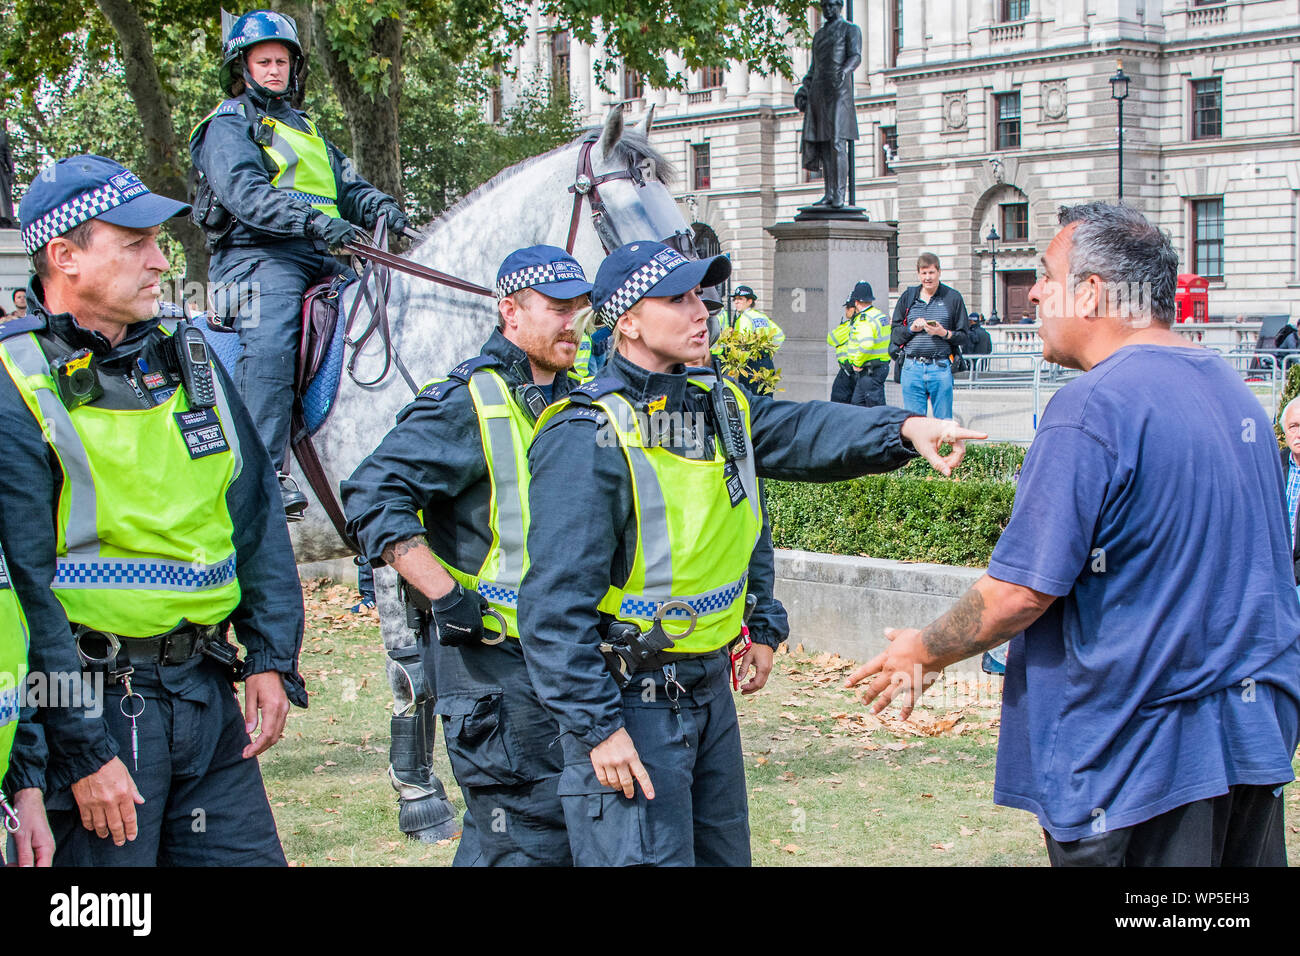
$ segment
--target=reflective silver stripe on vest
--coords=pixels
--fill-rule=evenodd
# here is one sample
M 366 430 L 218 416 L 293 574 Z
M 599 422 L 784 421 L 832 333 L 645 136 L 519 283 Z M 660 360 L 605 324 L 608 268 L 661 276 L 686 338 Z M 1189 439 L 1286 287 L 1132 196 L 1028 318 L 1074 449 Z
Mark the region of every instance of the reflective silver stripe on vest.
M 68 551 L 96 553 L 98 549 L 97 508 L 96 493 L 85 449 L 64 405 L 53 389 L 30 381 L 29 385 L 34 393 L 43 418 L 41 425 L 45 439 L 54 447 L 62 463 L 65 474 L 65 488 L 70 505 L 65 540 Z M 49 363 L 33 335 L 28 334 L 9 339 L 7 345 L 10 354 L 21 373 L 30 379 L 50 375 Z
M 157 558 L 134 559 L 102 556 L 97 528 L 97 497 L 84 444 L 61 400 L 51 388 L 31 385 L 43 416 L 42 431 L 59 455 L 65 472 L 64 485 L 69 501 L 69 516 L 65 536 L 66 556 L 57 558 L 53 588 L 120 588 L 194 591 L 222 587 L 235 579 L 235 555 L 214 565 Z M 20 372 L 29 378 L 51 375 L 48 361 L 32 334 L 11 338 L 6 345 Z M 218 412 L 234 461 L 231 483 L 242 471 L 242 455 L 237 431 L 219 374 L 213 371 Z
M 500 417 L 484 417 L 492 455 L 492 477 L 495 489 L 499 554 L 497 573 L 493 581 L 480 581 L 479 593 L 490 601 L 494 600 L 490 593 L 494 590 L 505 596 L 498 603 L 518 604 L 517 590 L 522 578 L 526 541 L 520 493 L 520 483 L 515 456 L 513 425 L 509 405 L 512 399 L 499 377 L 481 369 L 471 376 L 485 410 L 500 410 Z
M 272 129 L 270 148 L 284 158 L 285 168 L 278 176 L 274 184 L 277 189 L 291 189 L 295 184 L 297 169 L 300 159 L 296 151 L 280 133 L 276 124 L 270 124 Z
M 236 579 L 236 556 L 232 555 L 224 561 L 210 565 L 200 563 L 151 558 L 132 559 L 99 557 L 95 560 L 77 560 L 81 555 L 57 559 L 53 588 L 159 590 L 192 592 L 223 587 Z
M 671 594 L 664 597 L 649 594 L 625 595 L 620 604 L 619 617 L 653 620 L 661 604 L 671 601 L 679 601 L 688 605 L 700 616 L 727 611 L 742 594 L 747 578 L 747 571 L 738 581 L 699 595 L 681 596 Z M 683 610 L 675 608 L 665 612 L 663 618 L 686 619 L 689 615 Z
M 672 571 L 672 555 L 667 516 L 667 509 L 657 475 L 644 448 L 625 444 L 624 449 L 632 468 L 640 507 L 639 534 L 645 569 L 645 600 L 671 601 Z M 614 393 L 608 396 L 604 404 L 617 418 L 619 428 L 625 433 L 637 433 L 637 417 L 635 409 L 623 396 Z

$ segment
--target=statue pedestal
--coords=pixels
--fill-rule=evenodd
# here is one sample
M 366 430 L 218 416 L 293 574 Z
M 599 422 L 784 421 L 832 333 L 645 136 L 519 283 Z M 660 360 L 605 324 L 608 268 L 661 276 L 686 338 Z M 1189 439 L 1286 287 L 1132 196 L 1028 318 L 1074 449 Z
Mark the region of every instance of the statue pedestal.
M 868 221 L 864 208 L 848 205 L 838 207 L 811 205 L 800 208 L 794 220 L 796 222 L 831 220 Z
M 778 223 L 766 229 L 776 239 L 773 314 L 787 336 L 775 359 L 782 372 L 781 391 L 776 397 L 789 400 L 829 399 L 831 384 L 838 369 L 833 349 L 827 345 L 826 336 L 843 318 L 843 303 L 858 281 L 869 281 L 875 294 L 877 307 L 888 313 L 888 240 L 897 232 L 894 226 L 865 220 L 819 219 Z
M 7 312 L 12 309 L 11 291 L 16 288 L 26 288 L 30 271 L 30 261 L 26 253 L 18 229 L 0 229 L 0 308 Z

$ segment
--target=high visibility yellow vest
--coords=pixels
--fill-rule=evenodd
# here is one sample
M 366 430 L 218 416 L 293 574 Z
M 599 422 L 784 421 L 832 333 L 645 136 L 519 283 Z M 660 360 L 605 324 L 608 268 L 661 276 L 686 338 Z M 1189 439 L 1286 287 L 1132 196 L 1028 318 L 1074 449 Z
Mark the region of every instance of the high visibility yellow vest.
M 526 543 L 529 517 L 528 490 L 529 475 L 527 454 L 533 431 L 533 423 L 513 398 L 510 388 L 497 371 L 481 367 L 472 373 L 467 386 L 472 396 L 491 485 L 489 524 L 492 540 L 487 556 L 477 569 L 471 570 L 457 567 L 443 555 L 434 554 L 451 576 L 467 589 L 475 590 L 507 621 L 507 636 L 518 639 L 517 607 L 519 585 L 528 566 Z M 500 625 L 494 617 L 484 617 L 484 629 L 500 634 Z
M 183 387 L 155 408 L 123 410 L 84 405 L 69 411 L 58 397 L 46 356 L 36 335 L 27 333 L 0 342 L 0 360 L 55 452 L 63 474 L 56 515 L 56 569 L 51 588 L 72 622 L 127 637 L 150 637 L 170 630 L 183 620 L 204 625 L 222 623 L 240 603 L 232 525 L 225 494 L 242 469 L 242 457 L 232 414 L 219 377 L 215 377 L 218 423 L 227 448 L 195 458 L 175 415 L 191 410 Z
M 337 187 L 326 142 L 312 121 L 304 118 L 310 131 L 303 131 L 265 114 L 255 121 L 255 126 L 269 128 L 269 144 L 258 144 L 276 167 L 271 180 L 272 187 L 284 190 L 291 196 L 334 218 L 342 218 L 337 206 Z M 190 135 L 191 142 L 208 122 L 219 113 L 238 112 L 244 116 L 244 106 L 242 100 L 227 100 L 196 124 Z
M 590 334 L 585 334 L 580 341 L 572 370 L 573 375 L 582 381 L 590 376 L 589 368 L 592 355 L 593 344 Z
M 26 677 L 27 667 L 28 633 L 26 620 L 9 578 L 3 550 L 0 550 L 0 781 L 7 770 L 9 757 L 19 718 L 20 690 Z
M 750 307 L 734 318 L 728 313 L 723 313 L 722 322 L 722 329 L 733 328 L 743 332 L 752 331 L 770 331 L 773 353 L 785 342 L 785 335 L 777 323 L 764 313 Z M 712 350 L 713 354 L 721 355 L 721 345 L 715 344 Z
M 890 326 L 887 315 L 873 305 L 836 325 L 827 337 L 827 343 L 835 349 L 837 362 L 859 369 L 871 361 L 889 361 Z
M 592 405 L 604 411 L 629 465 L 637 527 L 636 551 L 629 577 L 620 585 L 611 584 L 598 605 L 600 610 L 649 630 L 660 607 L 670 601 L 683 601 L 696 611 L 696 629 L 671 647 L 674 653 L 701 653 L 715 650 L 731 642 L 742 629 L 749 560 L 761 530 L 762 519 L 750 432 L 749 407 L 741 389 L 727 381 L 743 413 L 748 453 L 738 464 L 738 477 L 747 499 L 732 506 L 724 473 L 728 465 L 716 449 L 711 460 L 688 460 L 657 446 L 647 432 L 654 424 L 617 391 L 590 399 Z M 674 609 L 664 614 L 665 631 L 681 634 L 687 613 Z M 568 397 L 547 409 L 538 421 L 538 429 L 572 401 Z M 691 386 L 707 390 L 717 386 L 716 376 L 691 376 Z

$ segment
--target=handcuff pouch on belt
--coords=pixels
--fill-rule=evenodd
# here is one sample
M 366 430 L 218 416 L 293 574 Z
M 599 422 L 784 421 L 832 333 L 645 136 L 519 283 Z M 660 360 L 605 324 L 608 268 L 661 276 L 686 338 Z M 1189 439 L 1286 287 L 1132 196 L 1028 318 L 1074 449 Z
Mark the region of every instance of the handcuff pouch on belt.
M 634 623 L 618 620 L 612 621 L 600 646 L 607 668 L 621 691 L 630 684 L 635 673 L 656 669 L 662 662 L 663 652 L 672 647 L 674 643 L 693 632 L 696 621 L 696 612 L 687 603 L 679 601 L 670 601 L 661 605 L 656 613 L 653 625 L 647 632 Z M 669 634 L 662 626 L 663 614 L 674 609 L 683 609 L 689 613 L 690 625 L 682 634 Z

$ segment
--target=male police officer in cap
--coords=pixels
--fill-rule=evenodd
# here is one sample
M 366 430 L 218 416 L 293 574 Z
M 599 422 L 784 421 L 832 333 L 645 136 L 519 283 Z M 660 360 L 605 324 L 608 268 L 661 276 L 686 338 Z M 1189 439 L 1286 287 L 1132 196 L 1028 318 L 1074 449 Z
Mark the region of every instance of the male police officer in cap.
M 195 218 L 205 230 L 213 253 L 210 270 L 216 308 L 237 321 L 243 350 L 234 378 L 278 473 L 285 472 L 303 295 L 307 288 L 342 272 L 344 267 L 328 251 L 359 236 L 357 225 L 371 228 L 381 216 L 398 233 L 410 225 L 396 201 L 361 178 L 349 158 L 321 136 L 315 124 L 292 105 L 301 97 L 305 60 L 293 21 L 279 13 L 259 9 L 233 22 L 224 45 L 220 79 L 228 98 L 194 128 L 190 138 L 191 158 L 201 177 L 195 201 Z M 308 501 L 292 480 L 282 476 L 281 487 L 286 515 L 299 519 Z
M 869 282 L 859 281 L 845 304 L 845 320 L 828 334 L 827 341 L 835 350 L 840 369 L 832 388 L 831 400 L 866 407 L 872 407 L 885 404 L 884 386 L 890 363 L 889 349 L 891 330 L 889 317 L 874 306 L 874 293 Z
M 280 739 L 290 702 L 307 705 L 297 663 L 304 621 L 299 585 L 273 470 L 251 421 L 224 373 L 209 360 L 199 332 L 182 322 L 171 332 L 153 315 L 166 262 L 155 241 L 162 222 L 189 211 L 184 204 L 152 194 L 133 173 L 107 158 L 82 155 L 60 161 L 39 174 L 20 204 L 21 235 L 36 272 L 29 286 L 30 317 L 0 326 L 0 431 L 5 437 L 6 468 L 0 471 L 0 538 L 24 545 L 8 554 L 9 574 L 31 625 L 30 668 L 48 676 L 83 675 L 90 692 L 41 709 L 49 757 L 43 786 L 60 864 L 112 865 L 285 863 L 255 757 Z M 248 654 L 241 662 L 226 635 L 231 627 Z M 245 682 L 243 714 L 231 685 L 237 675 Z
M 572 390 L 541 417 L 531 451 L 529 565 L 520 591 L 520 634 L 533 686 L 560 726 L 565 762 L 559 788 L 575 862 L 581 865 L 650 864 L 747 864 L 751 857 L 740 733 L 728 683 L 729 647 L 741 633 L 747 569 L 761 526 L 756 477 L 828 481 L 894 468 L 920 452 L 946 473 L 963 457 L 964 439 L 983 437 L 946 421 L 917 417 L 893 408 L 864 409 L 821 402 L 792 403 L 754 395 L 709 371 L 684 367 L 700 353 L 709 333 L 699 287 L 725 279 L 731 266 L 724 257 L 690 261 L 662 243 L 643 241 L 619 247 L 600 266 L 592 296 L 600 317 L 616 326 L 616 350 L 602 375 Z M 952 440 L 955 451 L 945 460 L 937 454 L 940 439 Z M 581 521 L 555 502 L 581 503 Z
M 539 701 L 526 672 L 517 620 L 518 588 L 530 559 L 525 547 L 530 514 L 527 453 L 535 419 L 551 401 L 568 393 L 578 338 L 573 324 L 591 289 L 579 264 L 561 248 L 544 245 L 517 250 L 505 259 L 497 275 L 499 323 L 479 354 L 454 367 L 447 378 L 429 385 L 399 416 L 398 423 L 341 488 L 350 528 L 370 561 L 383 560 L 399 572 L 411 597 L 432 612 L 420 641 L 426 677 L 433 683 L 453 772 L 463 792 L 479 840 L 463 839 L 454 862 L 471 865 L 479 848 L 485 865 L 568 865 L 571 861 L 557 789 L 562 763 L 558 727 Z M 540 506 L 579 515 L 588 503 L 565 494 Z

